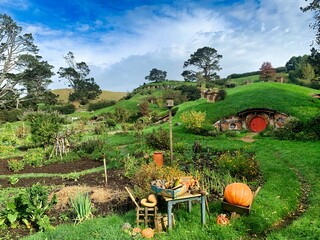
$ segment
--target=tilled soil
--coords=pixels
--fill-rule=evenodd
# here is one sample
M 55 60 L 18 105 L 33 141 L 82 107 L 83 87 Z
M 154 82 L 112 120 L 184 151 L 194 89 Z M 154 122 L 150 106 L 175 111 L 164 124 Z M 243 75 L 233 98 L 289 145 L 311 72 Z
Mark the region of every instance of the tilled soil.
M 126 178 L 121 170 L 107 170 L 107 184 L 106 186 L 104 173 L 100 172 L 83 175 L 76 179 L 73 178 L 51 177 L 19 178 L 18 182 L 13 185 L 10 182 L 10 175 L 15 174 L 8 169 L 6 160 L 0 160 L 0 175 L 8 175 L 8 178 L 0 178 L 0 190 L 9 187 L 19 188 L 24 187 L 29 187 L 37 183 L 46 186 L 53 186 L 54 191 L 50 195 L 56 194 L 58 199 L 58 204 L 52 209 L 48 215 L 56 220 L 52 222 L 53 226 L 66 222 L 61 220 L 61 215 L 70 215 L 71 206 L 70 208 L 69 198 L 74 196 L 76 192 L 88 193 L 90 197 L 94 210 L 93 212 L 95 216 L 104 216 L 113 212 L 122 213 L 134 208 L 133 204 L 124 188 L 127 187 L 132 187 L 130 180 Z M 84 159 L 78 161 L 66 163 L 56 163 L 40 167 L 33 167 L 27 166 L 17 174 L 34 173 L 72 173 L 103 166 L 102 162 Z M 29 230 L 22 226 L 22 227 L 10 230 L 11 239 L 19 239 L 21 236 L 29 234 Z M 67 222 L 71 222 L 72 218 L 71 216 Z M 0 235 L 0 239 L 5 236 Z

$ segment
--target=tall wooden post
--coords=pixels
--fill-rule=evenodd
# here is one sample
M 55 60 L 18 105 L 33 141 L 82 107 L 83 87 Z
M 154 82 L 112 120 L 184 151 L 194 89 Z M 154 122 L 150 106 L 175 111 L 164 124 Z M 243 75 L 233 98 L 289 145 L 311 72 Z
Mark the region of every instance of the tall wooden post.
M 173 163 L 173 142 L 172 137 L 173 139 L 172 132 L 172 110 L 173 109 L 169 108 L 169 130 L 170 146 L 170 163 L 172 167 Z

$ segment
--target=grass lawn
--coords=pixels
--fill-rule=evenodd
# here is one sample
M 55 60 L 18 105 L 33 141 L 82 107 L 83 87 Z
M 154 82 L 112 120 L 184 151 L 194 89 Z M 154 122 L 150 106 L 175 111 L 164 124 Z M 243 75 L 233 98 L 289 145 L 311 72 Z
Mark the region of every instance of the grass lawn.
M 216 216 L 222 212 L 220 202 L 210 202 L 211 219 L 207 218 L 207 224 L 203 229 L 200 225 L 200 215 L 199 204 L 195 204 L 191 214 L 187 214 L 186 207 L 182 206 L 178 209 L 174 209 L 176 224 L 172 231 L 157 235 L 156 239 L 249 239 L 254 238 L 259 239 L 263 238 L 274 239 L 316 239 L 320 234 L 320 222 L 318 218 L 320 214 L 320 185 L 318 181 L 320 174 L 318 154 L 318 143 L 308 142 L 279 141 L 265 138 L 267 139 L 258 139 L 255 143 L 245 144 L 234 139 L 212 140 L 206 139 L 207 143 L 222 149 L 224 145 L 232 146 L 237 145 L 251 147 L 256 152 L 265 182 L 254 202 L 251 214 L 232 221 L 230 225 L 222 227 L 215 223 Z M 25 239 L 132 239 L 129 235 L 123 234 L 121 227 L 124 222 L 135 223 L 135 210 L 123 215 L 116 215 L 93 219 L 79 225 L 65 225 L 57 227 L 56 230 L 44 233 L 38 233 Z M 310 191 L 307 198 L 308 202 L 305 212 L 286 227 L 278 229 L 278 225 L 299 207 L 299 201 L 303 194 L 302 187 L 310 184 Z

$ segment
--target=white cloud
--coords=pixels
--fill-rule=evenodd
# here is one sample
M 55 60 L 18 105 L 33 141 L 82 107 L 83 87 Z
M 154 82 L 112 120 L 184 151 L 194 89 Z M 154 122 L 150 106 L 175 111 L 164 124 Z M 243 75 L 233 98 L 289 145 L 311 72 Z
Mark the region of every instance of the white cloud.
M 212 8 L 204 8 L 200 6 L 189 8 L 166 6 L 157 9 L 156 15 L 152 6 L 145 6 L 130 10 L 124 15 L 116 17 L 108 16 L 106 28 L 112 26 L 114 30 L 89 34 L 70 32 L 52 31 L 44 26 L 30 26 L 26 29 L 35 34 L 36 42 L 40 49 L 40 54 L 57 68 L 65 65 L 63 57 L 68 51 L 72 51 L 75 55 L 77 61 L 85 61 L 91 68 L 92 75 L 103 89 L 122 91 L 131 90 L 144 82 L 144 78 L 153 67 L 167 71 L 169 79 L 182 80 L 181 74 L 183 63 L 187 58 L 200 47 L 207 46 L 213 47 L 224 56 L 220 64 L 223 69 L 220 74 L 223 78 L 232 73 L 239 73 L 258 70 L 264 61 L 270 61 L 275 67 L 282 66 L 294 55 L 301 55 L 309 53 L 309 46 L 315 34 L 307 27 L 312 20 L 311 14 L 300 12 L 299 7 L 305 5 L 304 0 L 285 0 L 281 1 L 273 0 L 261 0 L 259 4 L 252 0 L 248 0 L 241 4 L 234 4 L 230 7 Z M 107 19 L 97 19 L 93 25 L 101 28 Z M 76 25 L 86 32 L 90 27 L 86 25 Z M 52 87 L 61 87 L 61 83 L 56 82 Z

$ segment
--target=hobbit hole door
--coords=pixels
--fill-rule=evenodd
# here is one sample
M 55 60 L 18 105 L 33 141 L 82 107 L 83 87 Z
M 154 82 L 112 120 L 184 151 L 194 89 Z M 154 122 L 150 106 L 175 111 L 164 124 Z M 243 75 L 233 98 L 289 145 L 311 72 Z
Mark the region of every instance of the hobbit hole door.
M 267 122 L 263 117 L 257 116 L 253 118 L 252 118 L 250 122 L 249 126 L 251 130 L 251 131 L 256 132 L 260 132 L 264 130 L 267 126 Z

